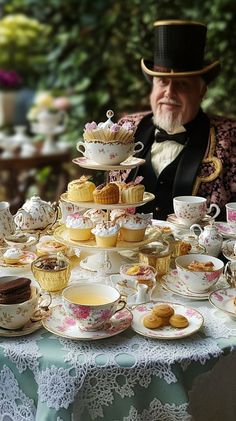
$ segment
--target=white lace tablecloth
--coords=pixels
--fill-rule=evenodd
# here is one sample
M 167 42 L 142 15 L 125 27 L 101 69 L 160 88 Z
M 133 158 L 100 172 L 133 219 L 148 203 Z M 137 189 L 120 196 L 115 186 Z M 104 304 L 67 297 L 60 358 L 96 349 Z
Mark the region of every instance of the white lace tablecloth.
M 155 340 L 138 335 L 129 329 L 121 334 L 105 340 L 84 342 L 68 340 L 54 335 L 42 329 L 28 336 L 16 338 L 0 338 L 0 419 L 4 421 L 17 421 L 76 420 L 86 421 L 102 419 L 108 421 L 173 421 L 192 420 L 188 412 L 188 388 L 184 383 L 184 378 L 191 378 L 193 366 L 197 366 L 199 372 L 206 370 L 208 365 L 213 362 L 228 349 L 236 344 L 236 323 L 226 315 L 212 307 L 207 301 L 191 301 L 165 291 L 159 286 L 155 294 L 156 299 L 181 303 L 196 308 L 204 317 L 204 325 L 198 333 L 188 338 L 169 341 Z M 71 282 L 75 282 L 87 275 L 87 271 L 76 268 L 72 274 Z M 60 301 L 59 295 L 54 295 L 54 304 Z

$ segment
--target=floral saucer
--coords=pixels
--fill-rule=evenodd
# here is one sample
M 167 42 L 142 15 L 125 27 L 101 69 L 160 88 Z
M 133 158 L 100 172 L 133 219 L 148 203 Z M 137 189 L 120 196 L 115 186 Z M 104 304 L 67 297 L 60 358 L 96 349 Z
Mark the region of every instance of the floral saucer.
M 236 231 L 233 231 L 229 224 L 226 222 L 217 222 L 216 220 L 215 224 L 219 231 L 224 237 L 229 238 L 235 238 L 236 240 Z
M 162 281 L 162 286 L 169 291 L 170 291 L 180 296 L 194 300 L 207 300 L 211 291 L 211 290 L 205 293 L 197 293 L 189 291 L 185 285 L 181 281 L 178 276 L 177 270 L 175 269 L 174 269 L 164 276 L 161 278 L 165 281 L 163 283 Z M 213 289 L 216 286 L 214 285 Z
M 0 328 L 0 337 L 18 337 L 28 335 L 36 331 L 41 328 L 42 328 L 42 321 L 40 320 L 35 322 L 30 320 L 29 322 L 25 324 L 22 328 L 14 330 L 5 329 L 1 327 Z
M 180 228 L 187 229 L 189 229 L 190 226 L 185 224 L 179 220 L 175 214 L 170 214 L 169 216 L 168 214 L 167 221 L 169 222 Z M 197 223 L 201 226 L 204 226 L 209 223 L 212 219 L 210 215 L 206 215 L 200 222 Z
M 224 256 L 226 258 L 231 261 L 236 260 L 236 255 L 234 253 L 234 246 L 236 242 L 236 238 L 235 240 L 227 240 L 223 242 L 222 249 L 222 253 Z
M 73 162 L 83 168 L 93 169 L 106 170 L 117 170 L 134 168 L 138 166 L 142 165 L 146 162 L 145 161 L 144 159 L 131 156 L 130 157 L 118 165 L 102 165 L 91 160 L 85 157 L 79 157 L 72 160 Z
M 5 238 L 4 240 L 6 244 L 12 247 L 23 248 L 25 248 L 30 247 L 34 245 L 38 242 L 38 236 L 36 235 L 17 233 L 16 234 L 10 235 L 6 237 Z
M 103 329 L 96 331 L 83 331 L 79 328 L 77 323 L 75 319 L 67 315 L 66 314 L 62 305 L 58 305 L 52 308 L 51 307 L 49 316 L 42 320 L 43 327 L 56 335 L 71 339 L 80 340 L 96 340 L 108 338 L 118 334 L 122 332 L 127 329 L 130 325 L 132 320 L 132 313 L 126 308 L 120 311 L 113 315 L 109 322 Z
M 149 329 L 144 326 L 143 321 L 144 316 L 148 314 L 152 309 L 155 306 L 164 302 L 150 302 L 148 303 L 139 305 L 135 307 L 132 311 L 133 316 L 133 320 L 131 324 L 131 327 L 133 330 L 141 335 L 156 339 L 162 339 L 166 340 L 175 339 L 181 339 L 191 335 L 198 331 L 201 327 L 204 321 L 203 317 L 199 312 L 192 308 L 179 304 L 168 302 L 164 303 L 170 305 L 174 310 L 176 314 L 180 314 L 184 316 L 188 319 L 189 325 L 185 328 L 175 328 L 171 326 L 164 326 L 160 328 L 154 329 Z
M 212 292 L 209 297 L 209 302 L 216 308 L 221 310 L 230 316 L 234 318 L 236 318 L 236 305 L 234 304 L 234 300 L 236 296 L 236 288 L 222 288 L 224 289 L 219 289 Z
M 23 257 L 20 260 L 19 258 L 19 262 L 14 264 L 6 263 L 4 261 L 2 256 L 0 256 L 0 266 L 13 269 L 20 269 L 24 268 L 24 269 L 32 263 L 38 256 L 33 252 L 22 250 Z

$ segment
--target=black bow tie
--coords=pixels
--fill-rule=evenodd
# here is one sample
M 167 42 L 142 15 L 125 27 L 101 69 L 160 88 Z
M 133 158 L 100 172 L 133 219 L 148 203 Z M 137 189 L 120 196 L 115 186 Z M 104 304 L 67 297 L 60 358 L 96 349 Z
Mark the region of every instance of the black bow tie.
M 169 140 L 172 140 L 180 144 L 184 145 L 187 139 L 187 132 L 185 131 L 179 133 L 173 134 L 168 134 L 166 131 L 161 128 L 156 126 L 157 131 L 156 129 L 155 138 L 156 142 L 161 142 Z

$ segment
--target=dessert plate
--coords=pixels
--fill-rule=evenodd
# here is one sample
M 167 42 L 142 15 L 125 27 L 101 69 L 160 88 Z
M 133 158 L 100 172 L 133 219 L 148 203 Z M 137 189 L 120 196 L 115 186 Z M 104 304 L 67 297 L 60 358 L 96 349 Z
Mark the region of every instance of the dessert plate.
M 0 256 L 0 266 L 8 268 L 19 269 L 25 268 L 31 264 L 38 256 L 33 252 L 27 251 L 22 250 L 23 256 L 20 260 L 19 258 L 19 262 L 14 264 L 6 263 L 5 262 L 2 256 Z
M 173 234 L 175 230 L 175 225 L 173 223 L 162 220 L 158 220 L 154 219 L 152 221 L 152 226 L 159 228 L 163 235 L 164 234 L 168 234 L 166 235 Z
M 97 246 L 95 239 L 91 237 L 91 239 L 87 241 L 75 241 L 70 239 L 68 230 L 66 229 L 65 224 L 55 229 L 54 234 L 55 239 L 72 247 L 75 246 L 79 248 L 88 249 L 96 248 L 96 250 L 109 250 L 113 251 L 131 249 L 137 248 L 147 244 L 160 238 L 161 234 L 159 230 L 152 228 L 147 228 L 145 236 L 143 241 L 139 242 L 129 242 L 118 240 L 116 247 L 105 248 Z
M 236 260 L 236 255 L 234 253 L 234 246 L 236 242 L 236 238 L 235 240 L 226 240 L 223 242 L 222 249 L 222 253 L 224 256 L 226 258 L 231 261 Z
M 170 291 L 180 296 L 194 300 L 207 300 L 212 289 L 208 292 L 204 293 L 197 293 L 189 291 L 185 285 L 181 281 L 178 276 L 177 270 L 174 269 L 166 275 L 165 275 L 161 278 L 165 281 L 162 282 L 162 286 L 169 291 Z M 213 289 L 216 286 L 214 285 Z
M 103 329 L 96 331 L 89 332 L 81 330 L 78 326 L 76 320 L 66 314 L 62 305 L 58 305 L 50 309 L 50 313 L 49 316 L 42 320 L 43 327 L 56 335 L 71 339 L 80 340 L 96 340 L 108 338 L 116 335 L 122 332 L 127 329 L 130 325 L 132 320 L 132 313 L 126 308 L 113 315 L 109 322 Z
M 209 302 L 216 308 L 221 310 L 230 316 L 234 318 L 236 318 L 236 304 L 234 304 L 234 300 L 236 296 L 236 288 L 224 288 L 222 289 L 218 289 L 212 292 L 209 297 Z
M 217 222 L 216 220 L 215 224 L 217 227 L 219 231 L 224 237 L 229 238 L 235 238 L 236 240 L 236 231 L 233 231 L 229 224 L 226 222 Z
M 42 322 L 41 320 L 39 321 L 35 321 L 37 322 L 30 321 L 26 324 L 20 329 L 13 330 L 5 329 L 1 327 L 0 328 L 0 337 L 18 337 L 28 335 L 36 331 L 41 328 L 42 328 Z
M 118 165 L 102 165 L 91 160 L 85 157 L 79 157 L 72 160 L 72 162 L 78 165 L 83 168 L 93 169 L 106 170 L 122 170 L 135 168 L 135 167 L 143 165 L 145 162 L 145 160 L 137 157 L 130 156 L 130 157 Z
M 164 302 L 150 302 L 148 303 L 139 305 L 132 309 L 133 319 L 131 325 L 131 327 L 133 330 L 141 335 L 156 339 L 162 339 L 166 340 L 175 339 L 181 339 L 188 336 L 192 335 L 200 329 L 204 321 L 203 317 L 199 312 L 192 308 L 179 304 L 168 302 L 164 303 L 169 305 L 173 308 L 176 314 L 180 314 L 184 316 L 188 319 L 189 325 L 185 328 L 175 328 L 171 326 L 164 326 L 160 328 L 154 329 L 149 329 L 144 326 L 143 321 L 144 316 L 148 314 L 152 309 L 156 305 L 161 304 Z
M 127 203 L 106 204 L 100 204 L 93 202 L 75 202 L 68 199 L 68 195 L 67 193 L 63 193 L 60 198 L 62 201 L 67 202 L 78 205 L 79 207 L 89 209 L 109 209 L 111 210 L 115 208 L 118 209 L 122 208 L 137 207 L 144 205 L 155 198 L 154 194 L 148 192 L 144 192 L 143 200 L 140 202 L 136 202 L 131 204 Z
M 190 226 L 182 223 L 177 217 L 175 214 L 171 214 L 167 216 L 167 221 L 173 224 L 177 227 L 185 229 L 189 229 Z M 197 223 L 201 226 L 204 226 L 208 224 L 212 219 L 210 215 L 206 215 L 200 222 Z M 192 223 L 191 225 L 193 225 Z

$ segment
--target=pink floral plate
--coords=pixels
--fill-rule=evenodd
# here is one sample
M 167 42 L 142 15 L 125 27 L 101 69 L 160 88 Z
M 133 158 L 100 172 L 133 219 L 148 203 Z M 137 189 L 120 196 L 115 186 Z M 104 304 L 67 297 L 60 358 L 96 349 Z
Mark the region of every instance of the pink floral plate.
M 185 229 L 190 227 L 189 226 L 184 224 L 179 220 L 175 214 L 171 214 L 167 216 L 167 221 L 171 223 L 177 227 Z M 197 223 L 201 226 L 204 226 L 208 224 L 212 219 L 210 215 L 206 215 L 200 222 Z
M 236 259 L 236 255 L 234 253 L 234 247 L 236 242 L 236 238 L 235 240 L 226 240 L 223 242 L 222 249 L 222 253 L 224 256 L 226 258 L 231 261 L 235 261 Z
M 212 292 L 209 297 L 209 301 L 213 306 L 229 315 L 230 316 L 234 318 L 236 318 L 236 305 L 234 304 L 234 300 L 236 296 L 236 288 L 221 288 L 223 289 L 219 289 Z
M 224 237 L 229 238 L 236 238 L 236 231 L 233 231 L 229 224 L 226 222 L 217 222 L 216 220 L 215 224 L 219 231 Z
M 140 335 L 156 339 L 172 340 L 173 339 L 181 339 L 189 336 L 195 333 L 202 327 L 204 320 L 202 315 L 198 311 L 194 309 L 180 304 L 169 302 L 148 302 L 150 303 L 142 304 L 137 306 L 132 310 L 133 318 L 131 325 L 131 328 Z M 149 329 L 144 326 L 143 321 L 144 316 L 151 312 L 153 307 L 160 304 L 167 304 L 171 306 L 174 310 L 176 314 L 180 314 L 184 316 L 188 319 L 189 325 L 185 328 L 175 328 L 171 326 L 164 326 L 160 328 L 154 329 Z
M 103 329 L 96 331 L 91 332 L 83 331 L 79 328 L 77 323 L 75 319 L 67 315 L 62 305 L 58 305 L 50 309 L 50 315 L 42 320 L 43 327 L 56 335 L 71 339 L 80 340 L 96 340 L 108 338 L 116 335 L 122 332 L 127 329 L 130 325 L 132 320 L 132 313 L 126 308 L 120 311 L 113 315 L 109 322 Z
M 6 263 L 4 261 L 1 255 L 0 259 L 0 266 L 15 269 L 20 269 L 25 268 L 31 264 L 38 256 L 37 257 L 36 253 L 30 251 L 22 250 L 23 257 L 19 259 L 19 262 L 14 264 Z

